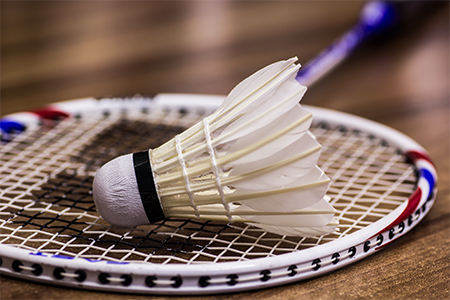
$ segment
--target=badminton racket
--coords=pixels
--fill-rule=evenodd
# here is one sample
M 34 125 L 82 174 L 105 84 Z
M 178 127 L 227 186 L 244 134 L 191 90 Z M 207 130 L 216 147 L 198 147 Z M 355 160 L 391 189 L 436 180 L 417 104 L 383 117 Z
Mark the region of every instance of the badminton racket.
M 409 231 L 421 221 L 431 208 L 436 194 L 436 171 L 426 151 L 412 139 L 389 127 L 352 115 L 320 108 L 304 106 L 315 115 L 311 130 L 323 147 L 318 166 L 332 179 L 328 193 L 340 223 L 339 230 L 328 235 L 311 238 L 280 236 L 245 224 L 171 218 L 154 224 L 130 228 L 113 227 L 103 220 L 96 210 L 92 196 L 92 179 L 99 167 L 118 155 L 156 147 L 213 112 L 225 98 L 220 96 L 181 94 L 160 94 L 154 97 L 83 99 L 57 103 L 37 111 L 12 114 L 1 119 L 2 143 L 0 155 L 0 270 L 3 274 L 39 282 L 117 292 L 163 294 L 208 294 L 251 290 L 293 282 L 321 275 L 355 262 L 383 248 Z

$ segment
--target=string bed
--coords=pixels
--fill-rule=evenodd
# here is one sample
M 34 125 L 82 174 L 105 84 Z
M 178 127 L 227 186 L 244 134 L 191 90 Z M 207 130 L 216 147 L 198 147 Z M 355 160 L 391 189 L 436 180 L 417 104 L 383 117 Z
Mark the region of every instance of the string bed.
M 408 199 L 416 187 L 417 180 L 414 168 L 400 151 L 383 140 L 361 131 L 353 131 L 340 126 L 332 126 L 320 120 L 312 125 L 311 129 L 323 147 L 319 165 L 331 179 L 331 186 L 328 192 L 340 223 L 339 230 L 331 234 L 315 238 L 289 237 L 272 234 L 246 224 L 177 219 L 172 218 L 155 224 L 130 228 L 112 227 L 97 214 L 93 200 L 91 187 L 94 174 L 101 165 L 119 155 L 157 147 L 212 112 L 207 110 L 168 108 L 159 107 L 152 110 L 138 108 L 126 110 L 96 111 L 55 122 L 45 123 L 36 131 L 24 132 L 0 147 L 1 176 L 0 181 L 0 243 L 35 252 L 63 256 L 115 262 L 155 263 L 164 264 L 189 264 L 248 260 L 295 252 L 340 239 L 370 225 L 385 216 Z

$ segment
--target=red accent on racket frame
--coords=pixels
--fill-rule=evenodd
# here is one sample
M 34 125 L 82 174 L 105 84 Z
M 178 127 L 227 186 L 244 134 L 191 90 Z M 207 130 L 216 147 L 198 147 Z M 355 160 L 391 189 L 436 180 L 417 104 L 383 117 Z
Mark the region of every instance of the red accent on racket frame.
M 70 116 L 68 113 L 55 109 L 51 107 L 46 107 L 44 108 L 32 111 L 32 113 L 33 113 L 44 119 L 55 120 L 65 119 L 66 118 Z
M 405 156 L 409 158 L 413 163 L 415 163 L 420 159 L 426 160 L 427 161 L 434 166 L 435 166 L 433 162 L 427 153 L 416 151 L 412 150 L 405 153 Z

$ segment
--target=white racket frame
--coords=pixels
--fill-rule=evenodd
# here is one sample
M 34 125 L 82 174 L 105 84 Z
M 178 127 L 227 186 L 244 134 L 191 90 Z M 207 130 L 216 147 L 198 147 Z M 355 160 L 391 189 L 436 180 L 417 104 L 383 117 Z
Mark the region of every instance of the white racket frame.
M 313 112 L 315 120 L 323 120 L 332 125 L 343 125 L 350 130 L 355 129 L 367 132 L 384 139 L 404 152 L 420 153 L 419 157 L 414 159 L 415 166 L 419 173 L 416 194 L 389 214 L 373 224 L 340 239 L 300 251 L 267 258 L 259 258 L 245 261 L 197 264 L 120 263 L 108 261 L 92 261 L 87 259 L 32 252 L 0 243 L 0 270 L 3 274 L 39 282 L 54 284 L 65 286 L 116 292 L 158 294 L 209 294 L 246 291 L 295 282 L 328 273 L 372 254 L 407 233 L 423 219 L 430 209 L 435 200 L 437 173 L 424 148 L 407 136 L 391 128 L 369 120 L 340 112 L 304 105 L 305 108 Z M 91 98 L 55 103 L 52 107 L 73 115 L 94 109 L 120 109 L 124 106 L 144 104 L 153 107 L 214 109 L 222 102 L 223 96 L 185 94 L 160 94 L 152 99 L 128 100 L 98 100 Z M 28 131 L 38 128 L 39 116 L 27 113 L 17 113 L 4 118 L 15 120 L 27 125 Z M 54 273 L 57 267 L 61 272 L 62 278 L 56 279 Z

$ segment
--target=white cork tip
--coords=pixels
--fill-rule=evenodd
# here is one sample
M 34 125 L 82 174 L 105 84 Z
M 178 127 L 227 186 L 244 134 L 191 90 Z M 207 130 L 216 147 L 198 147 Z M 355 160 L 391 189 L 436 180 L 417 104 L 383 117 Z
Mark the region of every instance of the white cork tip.
M 122 227 L 133 227 L 138 225 L 149 224 L 138 189 L 134 168 L 132 154 L 128 154 L 116 158 L 107 163 L 98 170 L 93 181 L 93 196 L 97 209 L 104 219 L 111 224 Z

